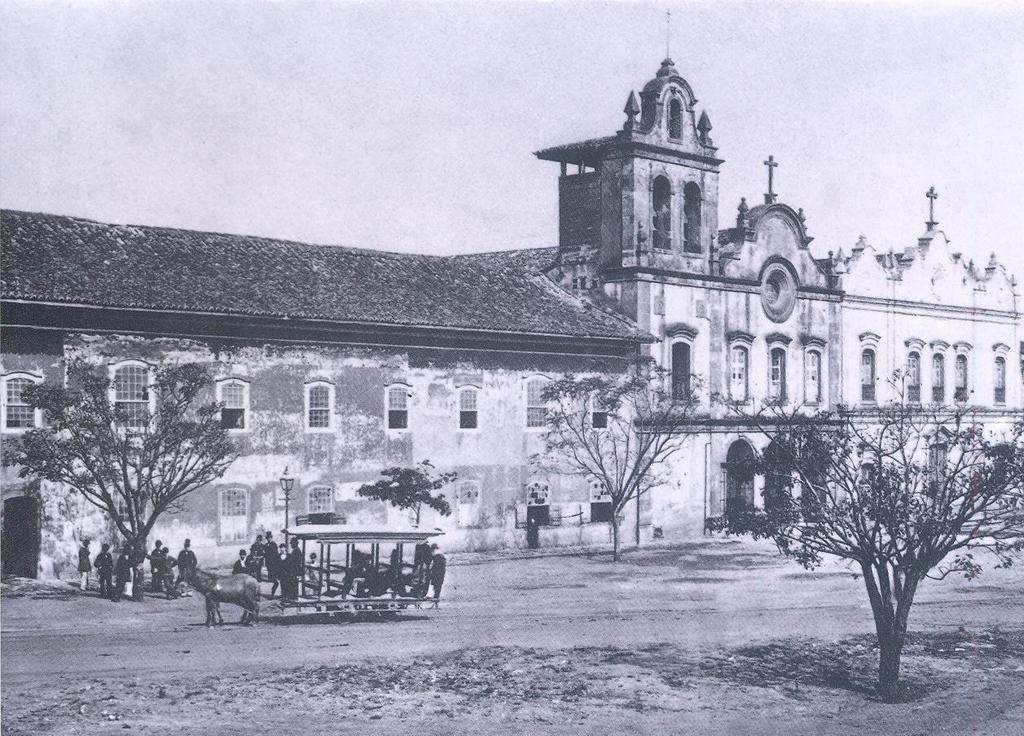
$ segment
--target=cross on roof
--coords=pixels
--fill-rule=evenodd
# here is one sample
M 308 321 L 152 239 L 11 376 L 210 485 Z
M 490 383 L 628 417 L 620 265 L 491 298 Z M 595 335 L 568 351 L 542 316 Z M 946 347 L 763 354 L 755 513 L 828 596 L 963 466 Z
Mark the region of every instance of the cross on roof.
M 666 13 L 666 58 L 671 57 L 670 50 L 671 21 L 671 12 L 669 9 Z
M 926 193 L 926 196 L 929 200 L 929 219 L 926 223 L 928 230 L 934 229 L 934 226 L 938 224 L 934 217 L 934 209 L 935 201 L 939 196 L 934 187 L 932 185 Z
M 762 163 L 768 168 L 768 191 L 765 195 L 765 204 L 771 204 L 775 202 L 777 198 L 777 194 L 774 192 L 773 185 L 773 170 L 780 165 L 775 161 L 773 155 L 769 155 L 768 159 Z

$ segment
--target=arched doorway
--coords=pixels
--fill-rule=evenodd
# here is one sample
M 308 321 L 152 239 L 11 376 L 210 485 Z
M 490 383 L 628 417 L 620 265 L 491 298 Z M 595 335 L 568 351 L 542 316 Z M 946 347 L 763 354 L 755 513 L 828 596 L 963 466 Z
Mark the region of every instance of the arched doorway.
M 754 488 L 755 458 L 753 449 L 746 440 L 738 439 L 729 448 L 724 466 L 726 474 L 726 513 L 733 513 L 754 507 Z
M 37 500 L 30 496 L 18 496 L 5 499 L 3 505 L 2 546 L 2 572 L 4 576 L 13 575 L 36 579 L 39 561 L 39 505 Z

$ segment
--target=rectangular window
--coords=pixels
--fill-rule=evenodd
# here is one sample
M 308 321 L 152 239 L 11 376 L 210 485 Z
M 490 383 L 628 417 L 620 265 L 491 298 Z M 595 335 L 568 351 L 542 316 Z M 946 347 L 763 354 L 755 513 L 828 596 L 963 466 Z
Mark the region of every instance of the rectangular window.
M 247 388 L 242 382 L 232 381 L 221 384 L 221 401 L 223 405 L 221 411 L 221 427 L 229 430 L 240 430 L 246 428 L 247 399 Z
M 126 424 L 130 426 L 141 426 L 146 423 L 150 407 L 150 397 L 149 372 L 147 368 L 139 365 L 129 365 L 116 369 L 114 376 L 114 402 L 115 410 L 123 416 Z
M 821 383 L 820 379 L 821 367 L 821 354 L 813 350 L 805 353 L 805 402 L 809 404 L 819 404 L 821 400 Z
M 34 382 L 26 378 L 10 378 L 6 380 L 5 393 L 5 417 L 4 426 L 8 429 L 25 429 L 35 427 L 35 411 L 23 397 L 24 390 L 31 386 Z
M 955 388 L 954 399 L 959 402 L 963 402 L 967 401 L 969 392 L 968 387 L 968 360 L 966 355 L 957 355 L 955 363 Z
M 471 388 L 466 388 L 461 391 L 459 397 L 459 425 L 460 429 L 478 429 L 477 389 Z
M 861 361 L 861 400 L 864 402 L 874 402 L 876 398 L 875 387 L 875 354 L 873 350 L 867 349 L 862 352 Z
M 730 382 L 730 395 L 733 400 L 739 402 L 745 402 L 747 398 L 748 385 L 747 381 L 748 363 L 748 352 L 745 347 L 737 346 L 732 348 L 731 355 Z
M 388 412 L 387 427 L 390 429 L 408 429 L 408 390 L 405 386 L 389 387 L 387 396 L 388 406 Z
M 248 495 L 246 489 L 232 488 L 220 491 L 220 538 L 222 542 L 243 542 L 247 540 L 248 534 Z
M 528 382 L 527 387 L 527 428 L 536 428 L 545 427 L 547 420 L 547 408 L 543 397 L 544 381 L 540 379 L 533 379 Z
M 311 429 L 325 429 L 330 428 L 331 406 L 331 391 L 328 385 L 317 384 L 307 387 L 307 427 Z
M 786 354 L 783 348 L 779 347 L 771 349 L 770 356 L 770 377 L 769 394 L 770 398 L 780 401 L 786 401 Z
M 591 421 L 593 429 L 606 429 L 608 425 L 608 413 L 606 408 L 600 397 L 594 396 L 591 400 Z
M 334 503 L 333 488 L 328 486 L 314 486 L 308 490 L 307 505 L 307 514 L 325 514 L 334 512 Z
M 684 400 L 690 398 L 691 354 L 690 345 L 684 342 L 677 342 L 672 344 L 671 351 L 671 368 L 672 398 L 676 400 Z
M 1006 360 L 1002 357 L 997 357 L 995 361 L 994 392 L 994 400 L 996 404 L 1006 404 Z
M 936 403 L 943 403 L 945 400 L 945 365 L 944 356 L 940 354 L 934 354 L 932 364 L 933 368 L 932 375 L 932 401 Z

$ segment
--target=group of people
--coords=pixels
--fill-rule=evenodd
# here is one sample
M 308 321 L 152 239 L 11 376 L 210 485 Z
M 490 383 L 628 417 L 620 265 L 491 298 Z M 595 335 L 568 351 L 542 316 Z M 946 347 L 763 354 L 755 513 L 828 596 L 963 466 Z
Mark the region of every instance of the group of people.
M 169 548 L 158 539 L 150 553 L 136 555 L 128 548 L 122 549 L 115 559 L 109 543 L 103 543 L 100 552 L 92 560 L 89 539 L 84 539 L 77 555 L 82 591 L 89 589 L 89 578 L 94 568 L 98 577 L 100 596 L 117 602 L 126 595 L 131 596 L 133 585 L 141 585 L 143 581 L 133 579 L 135 566 L 149 560 L 151 575 L 151 593 L 164 592 L 168 598 L 193 595 L 188 582 L 198 565 L 189 539 L 185 539 L 183 547 L 176 557 L 171 556 Z M 412 570 L 407 575 L 399 548 L 393 551 L 388 565 L 377 567 L 368 554 L 355 550 L 342 582 L 342 594 L 382 595 L 389 591 L 402 596 L 426 597 L 430 591 L 435 601 L 439 600 L 446 573 L 446 560 L 437 545 L 422 541 L 415 546 Z M 233 574 L 245 574 L 272 584 L 271 597 L 280 590 L 281 598 L 298 599 L 302 583 L 317 588 L 323 584 L 322 573 L 314 553 L 306 563 L 297 538 L 291 540 L 290 549 L 274 540 L 271 532 L 258 535 L 249 549 L 241 549 L 232 569 Z
M 268 581 L 272 584 L 271 595 L 276 594 L 280 585 L 283 596 L 286 580 L 292 569 L 298 569 L 301 574 L 302 563 L 301 552 L 297 547 L 297 540 L 292 540 L 293 551 L 289 552 L 283 543 L 279 544 L 274 540 L 272 532 L 267 531 L 266 536 L 258 534 L 249 549 L 241 549 L 232 569 L 233 574 L 248 574 L 260 582 Z M 298 555 L 297 562 L 293 556 Z
M 131 597 L 134 585 L 143 585 L 143 580 L 135 579 L 134 568 L 145 560 L 150 560 L 151 578 L 151 591 L 155 593 L 164 591 L 169 599 L 182 594 L 192 596 L 188 583 L 191 572 L 197 568 L 197 558 L 191 547 L 191 541 L 187 538 L 176 558 L 171 557 L 169 549 L 158 540 L 150 554 L 135 553 L 129 548 L 120 549 L 115 560 L 110 543 L 102 543 L 100 551 L 93 560 L 90 549 L 91 540 L 87 538 L 82 540 L 78 553 L 78 571 L 80 575 L 80 588 L 84 591 L 89 589 L 90 574 L 95 570 L 98 580 L 99 595 L 116 602 L 126 596 Z M 178 570 L 176 579 L 173 570 L 176 566 Z
M 439 599 L 446 572 L 446 560 L 437 545 L 422 541 L 415 547 L 412 571 L 407 575 L 398 547 L 393 551 L 388 565 L 379 567 L 374 565 L 369 554 L 354 550 L 350 566 L 343 577 L 341 592 L 359 595 L 382 595 L 389 591 L 402 596 L 426 597 L 431 591 L 435 601 Z M 232 569 L 233 574 L 246 574 L 261 582 L 271 582 L 271 596 L 280 590 L 281 598 L 298 599 L 302 585 L 317 590 L 324 586 L 323 571 L 315 553 L 311 553 L 308 560 L 304 560 L 298 538 L 292 538 L 289 546 L 275 542 L 271 532 L 267 532 L 265 537 L 260 533 L 248 549 L 240 549 Z

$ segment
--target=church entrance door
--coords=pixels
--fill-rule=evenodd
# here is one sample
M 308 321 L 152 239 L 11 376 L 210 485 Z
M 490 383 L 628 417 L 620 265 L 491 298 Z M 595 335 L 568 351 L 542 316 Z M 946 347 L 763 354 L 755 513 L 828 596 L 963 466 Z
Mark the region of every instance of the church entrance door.
M 730 447 L 727 454 L 725 466 L 726 476 L 726 514 L 735 513 L 754 507 L 754 465 L 755 461 L 754 452 L 749 443 L 741 439 L 734 442 Z
M 2 572 L 4 576 L 12 575 L 36 579 L 39 559 L 39 506 L 36 499 L 28 496 L 21 496 L 5 499 L 3 506 L 2 549 Z

